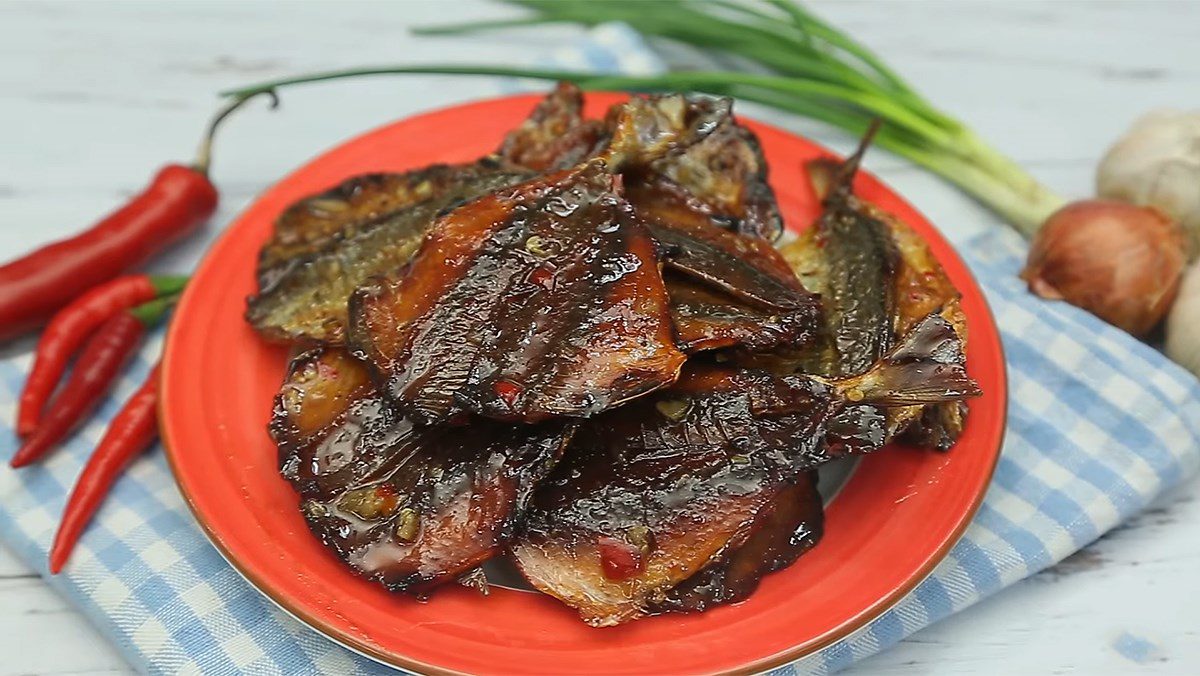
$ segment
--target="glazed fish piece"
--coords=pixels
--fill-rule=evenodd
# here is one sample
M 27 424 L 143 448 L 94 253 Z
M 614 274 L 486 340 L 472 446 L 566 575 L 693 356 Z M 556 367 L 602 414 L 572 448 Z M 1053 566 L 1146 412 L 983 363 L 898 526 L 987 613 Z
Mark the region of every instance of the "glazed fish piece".
M 605 124 L 610 136 L 604 150 L 598 155 L 614 173 L 643 168 L 665 158 L 673 157 L 685 152 L 712 134 L 729 119 L 732 103 L 728 98 L 689 98 L 677 93 L 658 96 L 635 96 L 625 103 L 610 109 Z
M 756 516 L 750 527 L 751 533 L 745 542 L 668 591 L 663 600 L 650 606 L 650 613 L 669 612 L 700 612 L 716 606 L 739 602 L 749 597 L 764 576 L 789 566 L 818 543 L 823 534 L 824 518 L 822 498 L 817 489 L 817 472 L 804 472 L 795 484 L 786 486 L 766 508 Z
M 390 407 L 367 382 L 365 368 L 341 349 L 326 348 L 298 356 L 279 395 L 270 429 L 280 448 L 281 472 L 301 495 L 301 510 L 311 530 L 358 573 L 395 591 L 427 592 L 431 587 L 469 575 L 482 563 L 507 547 L 535 484 L 548 473 L 570 439 L 571 426 L 562 422 L 518 427 L 483 421 L 455 428 L 417 427 Z
M 643 617 L 677 585 L 747 540 L 757 515 L 768 508 L 801 466 L 825 459 L 819 439 L 826 400 L 824 391 L 795 390 L 766 374 L 691 366 L 673 389 L 639 401 L 584 425 L 559 469 L 538 490 L 523 533 L 512 548 L 519 568 L 533 586 L 575 608 L 586 623 L 606 627 Z M 760 421 L 755 419 L 753 398 L 792 403 L 793 408 Z
M 489 417 L 530 422 L 557 415 L 588 416 L 674 381 L 685 356 L 673 344 L 667 296 L 656 262 L 653 242 L 629 209 L 612 191 L 612 178 L 598 162 L 465 205 L 437 223 L 404 279 L 363 287 L 352 297 L 353 345 L 369 360 L 396 401 L 422 423 L 448 419 L 463 407 Z
M 783 347 L 795 349 L 807 344 L 813 337 L 818 321 L 816 305 L 806 305 L 796 309 L 783 311 L 760 308 L 698 281 L 671 271 L 664 271 L 664 279 L 670 299 L 676 343 L 681 350 L 688 354 L 721 348 L 738 347 L 753 351 L 769 351 Z
M 827 444 L 832 419 L 848 407 L 869 404 L 892 406 L 955 400 L 979 393 L 964 372 L 953 329 L 937 314 L 919 323 L 900 346 L 863 375 L 832 381 L 803 375 L 777 376 L 766 371 L 690 363 L 675 386 L 583 424 L 569 455 L 537 492 L 524 531 L 512 548 L 519 567 L 532 585 L 578 610 L 584 621 L 595 626 L 617 625 L 678 602 L 699 603 L 688 587 L 672 598 L 671 590 L 700 571 L 736 560 L 735 551 L 751 542 L 757 526 L 804 473 L 840 454 L 846 438 L 853 438 L 859 450 L 865 442 L 883 443 L 883 416 L 858 416 L 859 430 L 847 429 L 853 419 L 840 421 L 839 444 Z
M 474 163 L 454 165 L 440 164 L 401 173 L 372 173 L 352 177 L 330 189 L 302 200 L 291 206 L 277 219 L 271 238 L 261 249 L 258 270 L 260 288 L 268 288 L 297 261 L 316 253 L 333 238 L 347 236 L 359 227 L 453 189 L 462 180 L 459 173 L 476 171 Z M 582 93 L 571 83 L 561 83 L 534 110 L 522 125 L 508 134 L 496 155 L 480 161 L 512 169 L 524 169 L 537 172 L 573 166 L 597 150 L 606 133 L 599 121 L 586 122 L 582 117 Z
M 728 119 L 709 137 L 676 156 L 655 162 L 650 168 L 625 175 L 625 196 L 650 227 L 668 267 L 682 274 L 666 274 L 679 343 L 686 352 L 736 346 L 757 351 L 800 348 L 808 342 L 818 325 L 819 300 L 802 286 L 788 264 L 771 243 L 781 225 L 773 195 L 766 183 L 765 165 L 752 134 Z
M 893 338 L 903 335 L 918 321 L 933 312 L 939 313 L 953 326 L 964 346 L 968 338 L 966 320 L 959 302 L 961 295 L 953 285 L 923 238 L 899 220 L 850 194 L 852 173 L 846 167 L 861 158 L 862 149 L 844 165 L 831 160 L 816 160 L 808 166 L 809 174 L 819 195 L 829 198 L 836 186 L 845 196 L 840 203 L 863 215 L 864 219 L 884 226 L 895 255 L 893 271 L 889 278 L 875 280 L 882 291 L 890 294 L 891 334 Z M 890 438 L 907 428 L 912 430 L 903 437 L 908 442 L 940 450 L 949 449 L 964 428 L 967 408 L 961 401 L 935 406 L 888 410 Z M 827 293 L 836 259 L 828 241 L 823 241 L 819 229 L 812 229 L 782 249 L 783 254 L 806 286 L 824 294 L 829 317 L 848 314 L 848 297 Z M 836 373 L 846 367 L 840 364 L 838 350 L 829 338 L 838 328 L 830 324 L 824 333 L 824 345 L 801 356 L 799 368 L 818 373 Z
M 707 211 L 733 231 L 770 242 L 777 240 L 783 231 L 783 222 L 773 192 L 768 183 L 768 166 L 756 136 L 730 117 L 705 139 L 677 155 L 657 161 L 651 166 L 654 173 L 678 186 L 704 205 Z
M 810 175 L 823 199 L 823 211 L 815 225 L 783 249 L 804 285 L 821 295 L 826 323 L 822 347 L 806 355 L 805 371 L 843 376 L 863 372 L 888 349 L 894 337 L 895 298 L 894 289 L 899 256 L 887 222 L 877 213 L 869 209 L 853 194 L 852 181 L 870 141 L 869 135 L 853 155 L 834 169 L 828 164 L 810 165 Z
M 476 170 L 472 165 L 435 165 L 403 173 L 377 173 L 355 176 L 324 192 L 304 199 L 289 207 L 276 221 L 271 239 L 261 248 L 258 266 L 259 289 L 267 289 L 298 262 L 316 253 L 336 237 L 345 236 L 385 215 L 407 208 L 451 189 L 454 184 L 462 180 L 459 174 Z
M 628 179 L 625 188 L 625 196 L 649 226 L 652 234 L 663 249 L 664 260 L 674 269 L 719 288 L 731 295 L 765 308 L 790 309 L 816 305 L 816 298 L 804 288 L 780 253 L 767 241 L 729 231 L 717 226 L 697 201 L 666 181 L 648 177 Z
M 344 342 L 348 298 L 356 288 L 374 276 L 396 274 L 408 263 L 435 217 L 447 208 L 528 179 L 529 173 L 503 169 L 493 161 L 482 162 L 449 170 L 436 182 L 430 182 L 429 195 L 422 201 L 361 224 L 344 224 L 344 229 L 314 252 L 290 259 L 285 263 L 286 269 L 267 275 L 269 284 L 248 300 L 247 321 L 262 335 L 270 340 L 339 343 Z
M 461 207 L 437 221 L 403 279 L 364 286 L 351 298 L 352 345 L 371 365 L 387 392 L 408 415 L 423 423 L 443 422 L 465 409 L 487 417 L 531 423 L 554 416 L 586 417 L 673 382 L 685 358 L 673 342 L 667 295 L 658 269 L 654 242 L 631 209 L 615 192 L 613 171 L 675 151 L 716 124 L 709 118 L 727 114 L 729 104 L 672 97 L 633 100 L 626 106 L 611 145 L 601 156 L 574 168 L 491 194 Z
M 269 431 L 281 449 L 281 462 L 292 455 L 296 447 L 306 443 L 313 436 L 323 431 L 358 401 L 374 394 L 374 388 L 365 365 L 343 350 L 332 347 L 318 347 L 297 356 L 291 361 L 285 383 L 275 400 L 275 406 Z
M 507 135 L 498 151 L 498 156 L 511 165 L 539 172 L 555 171 L 572 167 L 598 152 L 607 141 L 608 132 L 600 120 L 585 120 L 582 116 L 583 96 L 577 85 L 561 81 L 550 94 L 541 101 L 527 120 L 519 127 Z
M 272 237 L 261 250 L 258 268 L 259 294 L 250 301 L 249 319 L 267 338 L 280 341 L 340 342 L 344 339 L 345 306 L 350 291 L 372 274 L 390 274 L 410 258 L 434 214 L 491 191 L 529 179 L 536 172 L 573 165 L 598 151 L 608 137 L 601 121 L 586 121 L 581 118 L 582 96 L 576 86 L 563 83 L 538 104 L 528 120 L 507 136 L 497 154 L 469 164 L 432 166 L 404 173 L 378 173 L 353 177 L 323 193 L 302 200 L 285 211 L 276 222 Z M 343 278 L 340 271 L 351 270 L 351 274 Z
M 963 345 L 967 345 L 968 333 L 966 318 L 960 305 L 961 294 L 954 286 L 924 240 L 910 228 L 896 219 L 887 217 L 892 237 L 900 254 L 894 289 L 896 313 L 895 332 L 899 334 L 909 330 L 919 318 L 933 312 L 939 312 L 953 327 Z M 956 442 L 965 427 L 968 410 L 964 402 L 948 402 L 938 405 L 888 410 L 890 434 L 895 435 L 903 431 L 901 437 L 906 443 L 945 452 Z

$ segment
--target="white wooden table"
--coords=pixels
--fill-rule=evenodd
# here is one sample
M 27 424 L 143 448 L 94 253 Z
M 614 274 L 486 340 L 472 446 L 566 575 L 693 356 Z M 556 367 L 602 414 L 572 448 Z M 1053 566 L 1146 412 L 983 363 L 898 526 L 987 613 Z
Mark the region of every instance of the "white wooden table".
M 507 8 L 481 3 L 401 4 L 251 3 L 247 2 L 0 4 L 0 260 L 78 229 L 140 187 L 162 161 L 188 159 L 219 88 L 285 74 L 364 63 L 460 61 L 528 62 L 528 45 L 554 46 L 545 32 L 533 43 L 526 34 L 494 34 L 485 41 L 414 39 L 406 35 L 408 25 L 512 13 Z M 958 115 L 1065 196 L 1088 194 L 1096 161 L 1105 147 L 1139 112 L 1158 106 L 1200 108 L 1200 2 L 949 2 L 819 2 L 819 12 L 872 46 L 940 105 Z M 859 673 L 1200 673 L 1200 487 L 1193 483 L 1164 498 L 1158 506 L 1061 564 L 859 665 Z M 229 124 L 218 142 L 215 171 L 225 202 L 210 230 L 160 265 L 166 269 L 187 270 L 210 237 L 265 186 L 319 150 L 392 118 L 478 96 L 479 80 L 414 78 L 324 85 L 284 92 L 284 109 L 273 115 L 250 109 Z M 74 610 L 0 547 L 0 674 L 125 672 L 129 668 Z M 881 152 L 867 164 L 946 229 L 998 227 L 993 218 L 937 179 Z M 847 139 L 793 118 L 785 126 L 845 150 Z M 1141 640 L 1156 646 L 1142 661 L 1122 645 Z M 558 36 L 564 46 L 573 33 L 565 28 Z

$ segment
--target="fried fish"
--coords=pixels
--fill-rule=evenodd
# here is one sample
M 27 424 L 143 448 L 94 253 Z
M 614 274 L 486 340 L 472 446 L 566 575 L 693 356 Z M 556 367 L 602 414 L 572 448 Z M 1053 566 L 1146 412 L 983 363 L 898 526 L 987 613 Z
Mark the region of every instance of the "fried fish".
M 979 393 L 964 371 L 955 333 L 938 314 L 917 324 L 904 340 L 866 373 L 837 381 L 802 375 L 780 376 L 761 370 L 690 363 L 674 387 L 582 424 L 570 453 L 534 496 L 524 531 L 512 547 L 519 567 L 532 585 L 578 610 L 584 621 L 595 626 L 617 625 L 662 608 L 719 602 L 724 592 L 706 593 L 701 587 L 729 583 L 731 596 L 750 581 L 735 582 L 753 566 L 736 554 L 743 546 L 765 547 L 777 532 L 763 531 L 766 541 L 753 543 L 753 537 L 770 513 L 790 507 L 780 501 L 812 469 L 846 452 L 847 439 L 858 453 L 882 446 L 884 417 L 869 414 L 838 419 L 840 413 L 864 403 L 886 407 L 956 400 Z M 706 578 L 694 580 L 672 597 L 671 591 L 702 570 Z M 813 519 L 811 504 L 795 522 Z M 800 552 L 781 552 L 781 560 Z
M 582 95 L 576 86 L 563 82 L 538 105 L 525 122 L 506 137 L 497 153 L 468 164 L 437 165 L 402 173 L 374 173 L 353 177 L 326 191 L 304 199 L 288 208 L 277 220 L 271 237 L 261 250 L 257 271 L 259 290 L 248 302 L 247 320 L 263 335 L 273 341 L 343 343 L 348 295 L 370 277 L 396 275 L 408 262 L 435 217 L 444 211 L 485 194 L 532 178 L 536 172 L 571 166 L 596 153 L 608 137 L 603 123 L 581 119 Z
M 961 297 L 923 238 L 898 219 L 857 197 L 853 191 L 853 177 L 870 140 L 869 135 L 855 154 L 842 163 L 822 158 L 808 164 L 809 177 L 826 206 L 817 224 L 781 251 L 806 286 L 822 294 L 827 323 L 815 342 L 817 348 L 801 352 L 789 367 L 824 374 L 855 373 L 864 363 L 930 313 L 939 313 L 951 324 L 965 347 L 968 338 L 966 321 L 960 305 Z M 889 410 L 889 439 L 909 430 L 903 437 L 907 442 L 946 451 L 962 432 L 968 408 L 961 401 L 942 404 Z
M 528 172 L 506 169 L 492 159 L 472 164 L 428 169 L 411 174 L 352 181 L 344 185 L 373 185 L 378 189 L 341 201 L 347 206 L 339 212 L 331 196 L 306 200 L 284 214 L 286 223 L 301 220 L 298 213 L 337 213 L 324 219 L 321 228 L 306 230 L 298 226 L 293 232 L 309 232 L 311 241 L 302 245 L 284 244 L 281 238 L 263 250 L 263 261 L 275 261 L 268 267 L 260 268 L 260 290 L 248 300 L 246 319 L 263 336 L 273 341 L 343 343 L 349 295 L 373 276 L 397 274 L 408 263 L 437 214 L 453 206 L 528 179 Z M 384 203 L 401 206 L 380 216 L 371 217 L 373 205 Z M 328 230 L 331 234 L 321 238 L 315 233 Z M 393 186 L 390 192 L 379 186 Z
M 673 382 L 684 360 L 673 339 L 666 291 L 659 271 L 655 245 L 642 222 L 617 192 L 615 173 L 626 167 L 646 164 L 707 134 L 728 111 L 728 102 L 667 97 L 633 99 L 623 107 L 608 149 L 585 163 L 475 200 L 438 219 L 403 278 L 364 286 L 351 297 L 351 346 L 371 365 L 387 393 L 405 413 L 424 424 L 445 421 L 466 410 L 495 419 L 533 423 L 553 416 L 587 417 Z
M 277 400 L 270 430 L 280 449 L 281 472 L 301 495 L 301 511 L 314 534 L 361 575 L 393 589 L 425 593 L 434 586 L 460 578 L 505 549 L 536 483 L 547 474 L 571 438 L 572 424 L 559 421 L 537 426 L 509 426 L 485 420 L 463 427 L 421 427 L 402 416 L 369 384 L 364 366 L 340 348 L 329 347 L 303 354 L 294 361 Z

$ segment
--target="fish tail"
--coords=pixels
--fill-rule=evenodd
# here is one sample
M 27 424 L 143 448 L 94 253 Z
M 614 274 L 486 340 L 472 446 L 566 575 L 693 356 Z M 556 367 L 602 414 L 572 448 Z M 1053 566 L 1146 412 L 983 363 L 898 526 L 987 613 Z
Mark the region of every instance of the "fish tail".
M 868 403 L 883 406 L 905 406 L 955 401 L 981 394 L 979 387 L 966 373 L 962 341 L 950 323 L 937 312 L 929 315 L 910 330 L 894 348 L 866 372 L 860 375 L 832 382 L 834 389 L 845 401 L 853 403 Z
M 881 119 L 875 118 L 869 125 L 855 151 L 843 161 L 839 161 L 832 157 L 821 157 L 807 163 L 806 167 L 810 181 L 819 199 L 823 201 L 831 199 L 844 199 L 852 195 L 852 182 L 859 169 L 863 158 L 882 124 Z
M 611 172 L 618 172 L 629 166 L 642 166 L 687 148 L 708 136 L 730 117 L 731 100 L 727 98 L 689 98 L 677 93 L 646 97 L 634 97 L 616 112 L 614 133 L 608 147 L 601 156 Z

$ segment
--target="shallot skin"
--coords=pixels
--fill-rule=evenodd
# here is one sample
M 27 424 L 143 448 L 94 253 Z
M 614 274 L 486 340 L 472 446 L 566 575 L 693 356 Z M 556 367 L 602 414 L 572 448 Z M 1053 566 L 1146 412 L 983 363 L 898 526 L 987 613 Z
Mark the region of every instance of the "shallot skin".
M 1022 277 L 1029 285 L 1030 291 L 1043 298 L 1067 301 L 1136 336 L 1144 336 L 1159 324 L 1169 309 L 1178 291 L 1182 271 L 1186 261 L 1186 240 L 1179 226 L 1157 209 L 1108 200 L 1093 199 L 1073 202 L 1051 215 L 1036 235 Z

